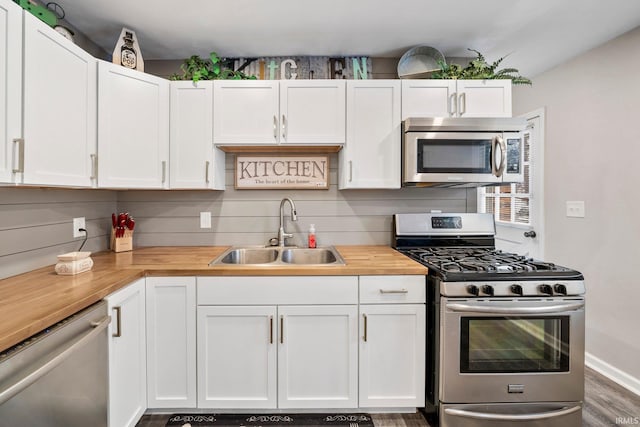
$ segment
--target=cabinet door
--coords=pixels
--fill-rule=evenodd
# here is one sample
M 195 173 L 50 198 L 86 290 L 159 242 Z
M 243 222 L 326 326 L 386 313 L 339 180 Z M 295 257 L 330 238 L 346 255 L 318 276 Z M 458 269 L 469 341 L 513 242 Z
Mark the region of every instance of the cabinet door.
M 0 0 L 0 7 L 0 183 L 9 183 L 19 181 L 21 177 L 14 177 L 13 169 L 19 169 L 19 141 L 13 141 L 22 137 L 21 121 L 22 112 L 22 9 L 10 0 Z
M 277 334 L 275 322 L 276 306 L 199 306 L 197 323 L 198 337 L 198 408 L 255 408 L 276 408 L 276 350 Z
M 357 351 L 357 305 L 345 305 L 343 306 L 278 306 L 280 335 L 278 355 L 278 405 L 279 409 L 300 408 L 357 408 Z
M 90 187 L 95 184 L 96 125 L 96 62 L 95 58 L 29 13 L 24 13 L 24 164 L 23 183 L 28 184 L 75 186 Z
M 169 81 L 110 63 L 100 61 L 98 73 L 99 115 L 98 123 L 99 179 L 99 186 L 105 188 L 130 188 L 153 189 L 168 188 L 169 176 L 168 164 L 169 156 Z
M 196 282 L 194 277 L 148 277 L 146 281 L 146 326 L 147 348 L 147 407 L 152 408 L 196 408 Z
M 145 339 L 145 279 L 140 279 L 130 285 L 107 297 L 108 305 L 112 320 L 109 327 L 109 423 L 109 427 L 134 427 L 146 409 L 146 362 Z
M 280 120 L 281 144 L 343 144 L 345 140 L 346 117 L 345 112 L 346 80 L 289 80 L 280 82 Z
M 360 348 L 360 363 L 359 406 L 364 408 L 387 407 L 422 407 L 425 403 L 425 304 L 402 305 L 389 304 L 387 305 L 361 305 Z
M 510 80 L 505 79 L 503 80 L 457 80 L 457 89 L 458 103 L 457 110 L 460 117 L 512 117 L 512 85 Z
M 213 82 L 209 81 L 195 83 L 191 82 L 173 81 L 171 85 L 170 96 L 170 189 L 211 189 L 224 190 L 224 165 L 225 158 L 224 153 L 213 146 Z
M 214 81 L 214 144 L 245 144 L 249 145 L 266 144 L 277 144 L 279 140 L 279 114 L 278 81 Z
M 456 80 L 426 80 L 402 80 L 402 120 L 412 117 L 450 117 L 456 115 Z
M 398 80 L 352 80 L 347 82 L 347 140 L 344 148 L 340 152 L 340 176 L 339 189 L 358 188 L 400 188 L 401 162 L 400 158 L 401 118 L 401 86 Z

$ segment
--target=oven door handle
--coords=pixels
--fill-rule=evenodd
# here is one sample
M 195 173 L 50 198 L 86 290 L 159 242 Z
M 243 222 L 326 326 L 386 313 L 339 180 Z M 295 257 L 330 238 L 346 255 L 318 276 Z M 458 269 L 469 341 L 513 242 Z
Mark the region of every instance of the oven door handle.
M 476 419 L 498 421 L 528 421 L 541 420 L 569 415 L 580 410 L 583 406 L 577 405 L 572 407 L 564 407 L 559 410 L 556 410 L 545 412 L 526 414 L 505 414 L 481 412 L 470 411 L 452 408 L 446 408 L 445 413 L 449 415 Z
M 489 313 L 513 315 L 519 315 L 542 314 L 559 313 L 568 311 L 577 310 L 584 308 L 584 301 L 580 301 L 578 302 L 531 307 L 511 306 L 483 305 L 456 303 L 447 303 L 446 308 L 453 311 L 458 312 L 485 313 Z

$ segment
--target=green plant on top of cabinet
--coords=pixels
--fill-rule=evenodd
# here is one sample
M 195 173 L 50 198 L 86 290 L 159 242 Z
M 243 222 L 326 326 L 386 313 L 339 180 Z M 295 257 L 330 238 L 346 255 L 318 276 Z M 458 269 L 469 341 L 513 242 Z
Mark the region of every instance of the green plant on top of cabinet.
M 21 174 L 18 156 L 21 148 L 22 92 L 21 94 L 22 80 L 22 9 L 11 0 L 0 0 L 0 63 L 5 65 L 0 68 L 0 183 L 12 183 L 20 180 L 22 176 L 15 176 Z
M 101 188 L 169 189 L 169 81 L 161 78 L 106 62 L 100 61 L 98 67 L 98 148 L 99 156 L 98 183 Z
M 440 80 L 434 79 L 414 80 L 402 80 L 402 120 L 411 117 L 512 117 L 512 81 L 507 79 L 487 80 Z
M 281 144 L 314 145 L 343 144 L 345 140 L 345 90 L 346 84 L 344 80 L 315 80 L 247 81 L 214 81 L 214 142 L 218 145 L 244 144 L 249 145 L 274 145 Z
M 20 184 L 82 187 L 96 187 L 96 110 L 97 106 L 96 75 L 96 59 L 34 16 L 24 12 L 23 103 L 23 146 L 21 150 L 24 157 L 17 162 L 22 166 L 22 178 L 15 181 Z
M 339 153 L 339 189 L 374 188 L 400 188 L 401 162 L 400 158 L 401 146 L 401 85 L 399 80 L 349 80 L 347 84 L 347 139 L 344 147 Z
M 109 404 L 108 413 L 109 427 L 134 427 L 142 416 L 147 407 L 146 343 L 145 324 L 145 278 L 138 280 L 107 297 L 108 309 L 112 318 L 109 328 Z
M 170 87 L 170 189 L 206 189 L 225 190 L 225 153 L 213 146 L 213 82 L 205 81 L 194 83 L 190 81 L 171 81 Z

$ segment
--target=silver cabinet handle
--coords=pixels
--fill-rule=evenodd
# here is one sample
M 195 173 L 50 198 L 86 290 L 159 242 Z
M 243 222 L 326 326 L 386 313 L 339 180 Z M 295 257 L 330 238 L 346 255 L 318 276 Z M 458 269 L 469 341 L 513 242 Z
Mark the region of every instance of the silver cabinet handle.
M 280 343 L 283 344 L 284 342 L 284 317 L 282 314 L 280 317 Z
M 206 161 L 205 164 L 205 182 L 208 184 L 210 182 L 209 173 L 210 165 L 210 161 Z
M 445 413 L 449 415 L 483 420 L 520 421 L 527 421 L 548 419 L 567 415 L 575 412 L 581 409 L 581 405 L 577 405 L 572 407 L 564 407 L 559 410 L 555 410 L 546 412 L 526 414 L 504 414 L 494 413 L 478 412 L 452 408 L 445 409 Z
M 91 174 L 90 179 L 94 180 L 97 179 L 97 156 L 96 154 L 92 154 L 90 155 L 91 161 Z
M 363 339 L 364 342 L 367 342 L 367 315 L 365 314 L 363 314 L 363 324 L 364 328 Z
M 283 140 L 286 140 L 287 126 L 286 117 L 283 113 L 282 118 L 282 136 Z
M 116 332 L 112 334 L 112 337 L 117 338 L 122 336 L 121 323 L 121 307 L 119 306 L 115 306 L 117 307 L 113 307 L 113 309 L 116 313 Z
M 165 183 L 166 179 L 166 161 L 162 161 L 162 181 L 160 182 Z
M 273 134 L 274 140 L 278 141 L 277 140 L 277 128 L 278 126 L 277 117 L 275 114 L 273 117 Z
M 466 93 L 463 93 L 458 96 L 458 115 L 461 116 L 466 113 Z
M 457 93 L 453 92 L 449 97 L 448 101 L 449 105 L 448 108 L 450 115 L 450 116 L 454 116 L 457 112 L 457 103 L 456 101 L 457 97 Z
M 91 322 L 92 329 L 55 356 L 44 363 L 24 377 L 13 383 L 0 391 L 0 404 L 2 404 L 10 399 L 51 371 L 67 359 L 75 352 L 102 332 L 108 325 L 111 319 L 108 315 L 98 322 Z
M 403 288 L 404 289 L 393 289 L 389 290 L 383 289 L 379 289 L 379 290 L 381 294 L 407 294 L 408 292 L 408 290 Z
M 13 161 L 13 165 L 12 172 L 15 173 L 20 173 L 24 172 L 24 143 L 25 143 L 23 138 L 17 138 L 13 139 L 14 149 Z M 15 157 L 16 149 L 15 151 L 16 144 L 18 148 L 17 151 L 18 159 L 15 163 Z M 17 168 L 15 165 L 17 163 Z
M 498 135 L 493 138 L 491 146 L 491 155 L 492 171 L 493 175 L 497 177 L 501 177 L 505 169 L 506 165 L 506 144 L 501 136 Z M 499 145 L 501 153 L 500 165 L 498 168 L 496 164 L 495 153 Z
M 352 175 L 353 170 L 352 166 L 352 162 L 350 159 L 349 164 L 349 182 L 352 182 L 352 177 L 353 173 Z

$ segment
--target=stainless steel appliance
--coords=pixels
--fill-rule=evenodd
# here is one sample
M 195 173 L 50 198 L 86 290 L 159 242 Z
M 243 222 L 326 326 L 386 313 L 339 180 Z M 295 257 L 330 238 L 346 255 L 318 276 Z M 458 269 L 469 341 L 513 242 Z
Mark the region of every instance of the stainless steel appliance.
M 108 359 L 108 347 L 107 327 L 110 321 L 106 302 L 100 302 L 39 333 L 22 343 L 0 354 L 0 427 L 28 426 L 33 427 L 107 427 Z
M 394 218 L 394 244 L 396 249 L 428 267 L 427 286 L 427 370 L 426 411 L 438 413 L 441 427 L 490 426 L 581 426 L 582 401 L 584 394 L 584 278 L 578 271 L 494 249 L 495 224 L 491 214 L 396 214 Z
M 522 118 L 408 118 L 403 122 L 402 167 L 403 186 L 428 186 L 467 187 L 487 185 L 500 185 L 507 183 L 523 181 L 523 141 L 522 132 L 526 127 L 526 120 Z

